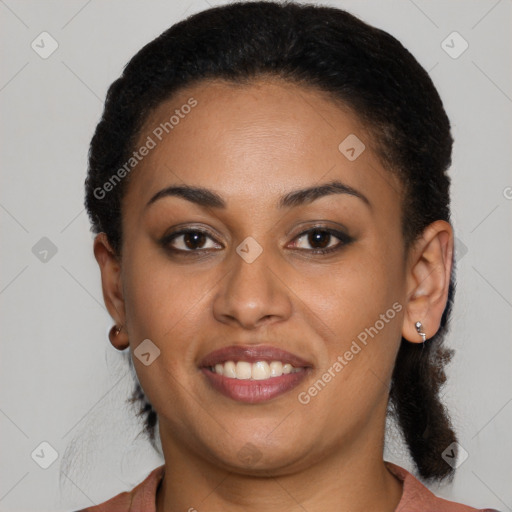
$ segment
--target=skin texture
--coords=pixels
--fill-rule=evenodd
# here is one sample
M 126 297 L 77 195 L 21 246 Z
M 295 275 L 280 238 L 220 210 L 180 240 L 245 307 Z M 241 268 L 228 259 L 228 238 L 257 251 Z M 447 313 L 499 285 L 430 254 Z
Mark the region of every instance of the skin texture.
M 407 254 L 400 226 L 402 186 L 382 165 L 372 149 L 372 141 L 355 115 L 336 105 L 322 93 L 277 80 L 263 79 L 241 87 L 215 80 L 187 88 L 153 111 L 140 134 L 140 143 L 192 96 L 199 104 L 136 166 L 123 201 L 123 253 L 121 261 L 113 253 L 104 234 L 97 235 L 93 250 L 101 270 L 104 300 L 116 324 L 124 327 L 112 344 L 133 350 L 148 337 L 162 352 L 149 367 L 132 357 L 141 385 L 158 414 L 167 472 L 157 496 L 157 511 L 189 510 L 260 511 L 283 510 L 333 511 L 394 510 L 401 497 L 401 484 L 386 470 L 382 457 L 385 418 L 391 374 L 402 335 L 413 343 L 422 342 L 413 324 L 420 319 L 428 340 L 437 331 L 447 299 L 454 237 L 450 224 L 441 220 L 431 224 Z M 249 405 L 232 400 L 213 390 L 197 366 L 210 351 L 233 344 L 270 344 L 294 353 L 311 363 L 311 374 L 296 388 L 267 402 Z M 397 302 L 403 307 L 306 406 L 298 401 L 297 394 L 308 389 L 350 346 L 359 333 L 371 326 Z M 297 189 L 322 184 L 336 179 L 365 194 L 372 206 L 350 194 L 331 194 L 294 208 L 277 208 L 279 197 Z M 186 184 L 212 189 L 226 201 L 226 209 L 205 208 L 178 197 L 165 197 L 146 207 L 151 197 L 166 186 Z M 176 255 L 158 244 L 160 239 L 179 225 L 208 230 L 213 237 L 187 247 L 183 236 L 171 242 L 174 248 L 201 252 Z M 311 252 L 320 247 L 303 232 L 319 224 L 345 232 L 354 239 L 347 244 L 325 234 L 328 247 L 340 244 L 340 250 L 324 255 Z M 356 134 L 367 147 L 355 161 L 349 161 L 337 147 L 350 134 Z M 236 253 L 237 246 L 250 235 L 264 250 L 250 265 Z M 257 456 L 246 462 L 238 454 L 249 442 Z

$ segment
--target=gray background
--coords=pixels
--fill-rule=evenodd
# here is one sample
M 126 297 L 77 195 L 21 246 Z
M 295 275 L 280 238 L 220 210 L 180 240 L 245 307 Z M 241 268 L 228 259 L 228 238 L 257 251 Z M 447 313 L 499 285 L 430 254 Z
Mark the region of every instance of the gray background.
M 110 346 L 106 336 L 112 322 L 103 305 L 98 268 L 92 253 L 92 237 L 82 201 L 88 143 L 102 110 L 106 89 L 134 53 L 177 20 L 218 3 L 212 0 L 151 2 L 137 0 L 41 1 L 0 0 L 2 69 L 0 74 L 1 160 L 0 216 L 2 229 L 0 292 L 2 344 L 0 395 L 1 460 L 0 465 L 0 511 L 65 511 L 98 503 L 139 483 L 162 460 L 137 433 L 141 426 L 125 401 L 133 385 L 125 357 Z M 442 496 L 476 506 L 512 510 L 512 435 L 511 310 L 512 306 L 511 239 L 512 193 L 511 156 L 512 93 L 510 40 L 512 1 L 508 0 L 476 1 L 322 1 L 343 8 L 396 36 L 432 75 L 452 122 L 455 141 L 452 175 L 453 223 L 457 238 L 457 291 L 449 344 L 457 350 L 444 396 L 460 437 L 460 443 L 469 454 L 451 485 L 432 489 Z M 470 44 L 467 50 L 456 59 L 447 54 L 440 43 L 455 30 Z M 45 60 L 30 45 L 46 30 L 60 46 Z M 410 460 L 391 429 L 387 457 L 410 469 Z M 59 455 L 49 469 L 42 469 L 30 455 L 35 450 L 48 463 L 49 451 L 37 447 L 46 440 Z M 461 48 L 461 41 L 453 41 L 454 51 Z

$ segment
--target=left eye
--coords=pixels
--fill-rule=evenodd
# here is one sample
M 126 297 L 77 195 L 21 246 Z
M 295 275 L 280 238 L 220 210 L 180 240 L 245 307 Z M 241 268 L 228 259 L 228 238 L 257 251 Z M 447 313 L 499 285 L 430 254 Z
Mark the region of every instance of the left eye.
M 310 249 L 304 245 L 308 245 L 308 244 L 314 248 L 311 252 L 317 252 L 321 253 L 326 252 L 330 252 L 338 249 L 345 244 L 350 242 L 350 237 L 344 233 L 338 231 L 325 228 L 314 228 L 303 233 L 295 239 L 294 248 L 303 249 Z M 338 243 L 331 244 L 335 239 L 338 239 Z

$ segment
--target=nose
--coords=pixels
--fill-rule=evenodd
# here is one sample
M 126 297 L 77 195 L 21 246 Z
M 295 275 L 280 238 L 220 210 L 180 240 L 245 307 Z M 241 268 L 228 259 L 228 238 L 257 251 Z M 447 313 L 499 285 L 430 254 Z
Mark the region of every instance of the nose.
M 292 304 L 290 298 L 290 291 L 285 282 L 284 274 L 277 266 L 276 260 L 272 261 L 267 251 L 263 251 L 253 262 L 246 261 L 234 251 L 228 263 L 229 271 L 221 282 L 221 287 L 215 296 L 213 306 L 213 313 L 215 318 L 222 323 L 237 325 L 250 330 L 254 329 L 260 326 L 289 319 L 292 311 Z

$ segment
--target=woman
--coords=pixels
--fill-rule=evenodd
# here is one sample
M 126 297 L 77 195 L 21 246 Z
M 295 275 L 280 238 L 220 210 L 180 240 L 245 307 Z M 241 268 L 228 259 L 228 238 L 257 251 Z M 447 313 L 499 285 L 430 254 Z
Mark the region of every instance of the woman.
M 476 509 L 437 498 L 407 470 L 382 460 L 386 414 L 394 414 L 421 477 L 432 482 L 452 477 L 458 447 L 449 417 L 437 395 L 445 378 L 443 367 L 452 354 L 443 345 L 454 292 L 453 231 L 450 221 L 449 192 L 452 137 L 443 104 L 427 73 L 396 39 L 339 9 L 289 3 L 249 2 L 208 9 L 173 26 L 135 55 L 108 93 L 105 110 L 92 141 L 85 202 L 95 234 L 94 253 L 100 267 L 105 303 L 115 322 L 109 338 L 118 350 L 129 348 L 140 385 L 135 390 L 150 438 L 154 440 L 156 423 L 166 461 L 135 488 L 87 511 L 286 510 L 472 511 Z

